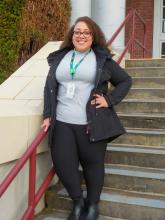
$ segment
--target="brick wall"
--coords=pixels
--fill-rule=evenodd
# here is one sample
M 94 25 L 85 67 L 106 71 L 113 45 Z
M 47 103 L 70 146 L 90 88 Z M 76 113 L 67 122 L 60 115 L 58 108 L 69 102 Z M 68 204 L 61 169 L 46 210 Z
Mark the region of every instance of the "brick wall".
M 138 13 L 142 16 L 145 21 L 147 25 L 147 50 L 146 57 L 148 58 L 152 57 L 153 39 L 153 31 L 154 13 L 154 0 L 126 0 L 126 13 L 127 15 L 131 8 L 132 8 L 136 9 Z M 141 22 L 140 23 L 138 19 L 136 19 L 136 27 L 135 29 L 136 37 L 140 42 L 144 42 L 142 40 L 144 35 L 143 26 Z M 132 26 L 131 22 L 129 22 L 126 27 L 125 35 L 126 43 L 128 42 L 129 36 L 131 32 L 132 28 Z M 135 58 L 141 58 L 142 56 L 142 50 L 137 44 L 135 47 Z

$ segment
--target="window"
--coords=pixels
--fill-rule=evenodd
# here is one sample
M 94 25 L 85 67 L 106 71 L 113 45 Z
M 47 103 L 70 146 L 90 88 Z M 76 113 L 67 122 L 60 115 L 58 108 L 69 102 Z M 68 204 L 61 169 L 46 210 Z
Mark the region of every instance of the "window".
M 165 42 L 162 42 L 161 45 L 161 58 L 165 58 Z
M 162 9 L 162 33 L 165 33 L 165 0 L 163 0 L 162 4 L 163 2 Z

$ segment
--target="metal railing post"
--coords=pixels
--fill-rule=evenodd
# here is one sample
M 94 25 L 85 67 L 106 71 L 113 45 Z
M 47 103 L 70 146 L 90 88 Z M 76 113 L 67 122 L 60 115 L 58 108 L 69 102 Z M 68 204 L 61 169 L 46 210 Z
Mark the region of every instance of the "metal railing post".
M 32 154 L 30 158 L 29 165 L 29 199 L 28 203 L 29 207 L 33 208 L 32 209 L 30 220 L 34 220 L 34 216 L 35 204 L 35 194 L 36 178 L 36 149 L 35 149 Z
M 134 43 L 135 35 L 135 10 L 133 11 L 132 22 L 132 39 L 131 52 L 131 58 L 133 59 L 135 54 L 135 50 L 134 52 L 135 48 L 135 41 Z
M 147 34 L 147 28 L 145 24 L 144 26 L 144 33 L 143 46 L 144 44 L 143 53 L 143 58 L 147 57 L 146 56 L 146 52 L 145 48 L 146 48 Z

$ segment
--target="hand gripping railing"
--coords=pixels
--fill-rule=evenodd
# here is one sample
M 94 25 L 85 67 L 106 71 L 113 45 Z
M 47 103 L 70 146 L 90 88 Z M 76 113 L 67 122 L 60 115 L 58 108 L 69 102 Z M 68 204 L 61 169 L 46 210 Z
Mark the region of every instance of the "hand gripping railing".
M 29 167 L 29 192 L 28 203 L 28 207 L 24 214 L 22 218 L 22 220 L 34 220 L 34 211 L 36 206 L 46 190 L 53 177 L 55 173 L 54 169 L 52 167 L 47 176 L 41 185 L 37 193 L 35 193 L 36 179 L 36 151 L 37 147 L 44 138 L 45 137 L 47 132 L 44 132 L 44 127 L 38 134 L 32 143 L 28 148 L 21 158 L 20 158 L 4 180 L 0 185 L 0 197 L 1 197 L 15 177 L 17 176 L 19 172 L 27 161 L 28 159 L 30 160 Z
M 146 50 L 146 26 L 145 22 L 141 16 L 137 13 L 136 9 L 131 9 L 129 13 L 128 14 L 125 19 L 111 38 L 107 43 L 107 44 L 109 47 L 111 46 L 113 42 L 116 38 L 125 25 L 132 19 L 132 33 L 130 38 L 124 50 L 121 55 L 117 61 L 119 64 L 128 50 L 131 48 L 131 58 L 134 58 L 135 50 L 135 43 L 137 43 L 143 50 L 143 57 L 144 59 L 147 48 Z M 135 37 L 135 21 L 136 17 L 140 20 L 144 27 L 144 32 L 143 43 L 140 43 Z

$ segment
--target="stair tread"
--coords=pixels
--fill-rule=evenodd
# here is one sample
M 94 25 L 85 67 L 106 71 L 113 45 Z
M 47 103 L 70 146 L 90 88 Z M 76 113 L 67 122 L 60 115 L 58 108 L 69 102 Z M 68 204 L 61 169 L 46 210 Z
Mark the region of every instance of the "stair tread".
M 114 174 L 119 175 L 139 177 L 146 178 L 154 179 L 165 180 L 165 169 L 156 168 L 142 167 L 129 165 L 115 164 L 105 164 L 105 173 L 108 174 Z
M 137 117 L 141 117 L 152 118 L 150 117 L 155 118 L 165 118 L 165 114 L 155 113 L 145 114 L 147 113 L 126 113 L 118 112 L 116 113 L 120 116 L 124 116 Z
M 132 70 L 136 69 L 134 70 L 143 69 L 165 69 L 165 67 L 160 67 L 158 66 L 159 67 L 152 66 L 154 67 L 150 67 L 146 66 L 147 67 L 143 66 L 145 67 L 139 67 L 141 66 L 137 67 L 136 66 L 134 67 L 125 67 L 125 70 L 129 69 L 127 70 Z
M 130 128 L 132 129 L 128 128 L 124 128 L 127 130 L 127 133 L 142 134 L 154 134 L 158 135 L 156 134 L 161 135 L 165 135 L 165 129 L 151 129 L 145 128 L 147 129 L 143 128 Z
M 158 149 L 158 147 L 154 146 L 156 147 L 144 146 L 144 147 L 137 145 L 128 145 L 120 144 L 122 145 L 118 144 L 108 144 L 107 149 L 109 151 L 127 152 L 134 153 L 139 153 L 154 154 L 165 155 L 165 150 L 164 148 Z
M 164 88 L 154 87 L 155 88 L 151 87 L 133 87 L 132 85 L 131 90 L 151 90 L 155 91 L 156 90 L 161 90 L 159 91 L 164 90 L 165 90 L 165 86 Z
M 149 77 L 143 76 L 134 76 L 131 78 L 136 79 L 165 79 L 165 77 L 163 76 L 153 76 Z
M 66 210 L 58 210 L 52 209 L 54 210 L 46 210 L 41 214 L 34 219 L 39 220 L 62 220 L 67 219 L 68 215 L 69 215 L 70 211 Z M 99 215 L 99 216 L 98 220 L 129 220 L 127 219 L 121 219 L 107 216 Z
M 148 207 L 160 209 L 165 209 L 165 200 L 163 196 L 163 199 L 157 198 L 156 199 L 151 197 L 151 195 L 146 194 L 142 193 L 120 190 L 113 189 L 107 188 L 103 188 L 100 198 L 100 201 L 112 202 L 119 203 L 134 205 L 136 205 Z M 68 196 L 68 194 L 65 189 L 66 188 L 63 188 L 57 192 L 58 195 L 62 197 L 67 197 L 65 198 L 70 199 Z M 83 194 L 84 192 L 84 196 L 86 196 L 86 192 L 84 189 Z M 153 196 L 154 198 L 154 193 Z
M 156 146 L 144 145 L 130 144 L 115 143 L 110 143 L 109 142 L 108 147 L 111 146 L 115 147 L 116 149 L 119 148 L 124 148 L 126 147 L 131 149 L 132 147 L 132 149 L 135 148 L 141 150 L 139 149 L 150 150 L 159 150 L 163 152 L 165 149 L 163 146 Z
M 140 99 L 142 98 L 138 99 L 130 99 L 125 98 L 125 99 L 121 101 L 123 102 L 143 102 L 154 103 L 158 103 L 163 102 L 164 103 L 165 102 L 165 98 L 158 98 L 154 99 L 156 98 L 152 99 Z

